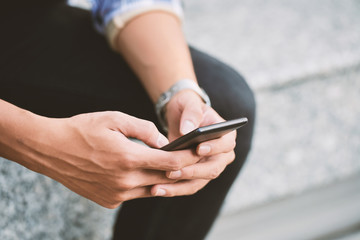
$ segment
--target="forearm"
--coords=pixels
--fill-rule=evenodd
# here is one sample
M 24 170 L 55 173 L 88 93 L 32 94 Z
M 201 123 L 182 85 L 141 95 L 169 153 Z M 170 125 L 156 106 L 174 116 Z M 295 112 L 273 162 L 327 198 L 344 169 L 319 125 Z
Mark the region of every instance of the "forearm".
M 39 134 L 39 130 L 38 126 L 42 124 L 41 122 L 44 118 L 23 109 L 17 107 L 11 104 L 0 99 L 0 156 L 4 157 L 34 170 L 38 171 L 38 169 L 34 169 L 36 164 L 34 164 L 35 159 L 30 156 L 31 148 L 30 150 L 29 145 L 35 144 L 34 138 L 35 140 Z
M 186 42 L 181 28 L 181 24 L 177 18 L 170 14 L 158 11 L 143 14 L 132 20 L 120 31 L 115 41 L 115 47 L 118 52 L 122 54 L 139 77 L 154 103 L 159 96 L 178 80 L 185 78 L 196 80 L 189 49 Z

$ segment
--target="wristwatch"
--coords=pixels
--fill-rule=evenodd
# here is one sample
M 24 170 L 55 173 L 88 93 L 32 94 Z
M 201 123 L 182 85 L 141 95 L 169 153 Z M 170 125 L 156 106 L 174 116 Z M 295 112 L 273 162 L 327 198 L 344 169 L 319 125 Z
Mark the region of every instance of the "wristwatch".
M 201 88 L 193 81 L 189 79 L 182 79 L 173 85 L 165 92 L 161 94 L 158 100 L 155 105 L 155 108 L 156 114 L 161 125 L 166 132 L 167 130 L 167 123 L 165 117 L 165 107 L 167 103 L 171 100 L 173 96 L 177 94 L 179 91 L 187 89 L 191 90 L 197 93 L 208 106 L 212 106 L 209 98 L 205 91 Z

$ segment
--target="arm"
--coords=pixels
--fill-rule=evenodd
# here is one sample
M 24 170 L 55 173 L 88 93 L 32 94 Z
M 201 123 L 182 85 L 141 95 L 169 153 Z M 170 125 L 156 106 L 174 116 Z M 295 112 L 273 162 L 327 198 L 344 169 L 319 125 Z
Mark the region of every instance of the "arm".
M 181 27 L 181 23 L 178 18 L 168 13 L 157 11 L 153 11 L 139 16 L 128 23 L 120 32 L 115 40 L 114 46 L 116 50 L 124 56 L 137 74 L 150 95 L 151 99 L 155 102 L 161 94 L 170 88 L 170 86 L 180 79 L 187 78 L 194 80 L 196 83 L 196 79 L 189 50 L 183 35 Z
M 197 157 L 188 152 L 181 152 L 172 154 L 154 149 L 158 148 L 167 143 L 167 139 L 158 132 L 154 124 L 119 112 L 101 112 L 79 115 L 69 118 L 57 119 L 43 117 L 17 107 L 4 101 L 0 100 L 0 156 L 16 162 L 32 170 L 45 175 L 61 183 L 73 191 L 105 207 L 114 208 L 124 201 L 136 198 L 148 197 L 152 195 L 150 189 L 153 184 L 175 182 L 164 176 L 163 171 L 179 169 L 198 161 Z M 127 137 L 132 137 L 140 139 L 153 148 L 147 147 L 130 141 Z
M 154 11 L 139 16 L 128 23 L 120 32 L 115 39 L 114 44 L 114 48 L 125 57 L 131 66 L 137 74 L 145 87 L 153 102 L 156 102 L 160 95 L 162 93 L 169 89 L 173 84 L 181 79 L 187 78 L 197 82 L 188 46 L 185 40 L 181 27 L 181 22 L 174 15 L 167 13 L 158 11 Z M 181 130 L 182 134 L 186 133 L 197 127 L 202 120 L 203 115 L 202 111 L 203 103 L 200 97 L 195 93 L 191 91 L 187 91 L 186 96 L 193 100 L 191 106 L 182 121 L 184 123 Z M 179 130 L 179 122 L 174 119 L 168 119 L 170 129 Z M 179 137 L 178 131 L 170 131 L 170 140 Z
M 196 82 L 196 78 L 189 50 L 182 32 L 181 25 L 177 18 L 170 14 L 158 11 L 154 11 L 145 14 L 139 15 L 128 23 L 118 34 L 115 38 L 114 45 L 115 50 L 124 56 L 137 74 L 145 87 L 152 100 L 155 102 L 161 94 L 168 89 L 176 82 L 184 78 L 188 78 Z M 224 136 L 220 139 L 207 142 L 198 146 L 197 153 L 201 158 L 200 162 L 177 171 L 167 173 L 167 177 L 179 180 L 186 179 L 193 179 L 185 183 L 181 181 L 173 184 L 165 185 L 157 185 L 152 189 L 163 189 L 165 196 L 170 196 L 188 194 L 194 193 L 203 187 L 209 180 L 217 177 L 234 158 L 234 151 L 236 134 L 232 133 Z M 198 94 L 190 90 L 184 90 L 176 94 L 166 106 L 166 116 L 169 128 L 169 139 L 172 140 L 192 130 L 197 127 L 221 121 L 223 120 L 214 110 L 206 106 Z
M 25 155 L 29 153 L 27 153 L 28 149 L 24 148 L 28 143 L 30 141 L 31 137 L 38 134 L 36 130 L 42 123 L 44 119 L 25 110 L 19 108 L 4 101 L 0 99 L 0 113 L 1 111 L 0 120 L 0 156 L 10 159 L 12 159 L 18 163 L 39 172 L 41 167 L 39 165 L 38 167 L 34 166 L 34 160 L 30 158 L 26 158 Z

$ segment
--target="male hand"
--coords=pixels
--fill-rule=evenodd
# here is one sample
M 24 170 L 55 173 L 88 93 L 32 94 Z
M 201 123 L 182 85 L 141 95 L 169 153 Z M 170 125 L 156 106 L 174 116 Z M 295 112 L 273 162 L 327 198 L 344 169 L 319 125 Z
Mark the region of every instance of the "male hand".
M 164 196 L 168 196 L 192 194 L 204 187 L 209 181 L 216 178 L 222 173 L 226 166 L 232 162 L 235 157 L 234 148 L 235 146 L 236 132 L 234 131 L 217 139 L 204 142 L 198 145 L 195 151 L 189 150 L 175 151 L 178 152 L 194 152 L 200 159 L 195 164 L 189 165 L 177 171 L 167 171 L 167 178 L 177 180 L 177 183 L 163 184 L 154 185 L 152 192 L 161 189 L 165 192 Z M 185 134 L 198 127 L 225 121 L 212 108 L 204 104 L 199 95 L 190 90 L 183 90 L 174 96 L 167 105 L 166 114 L 169 132 L 168 136 L 171 141 Z
M 37 135 L 25 140 L 25 144 L 28 148 L 27 157 L 32 159 L 26 166 L 31 169 L 55 179 L 73 191 L 107 208 L 115 208 L 124 201 L 156 195 L 163 195 L 164 191 L 158 188 L 151 190 L 152 186 L 156 184 L 168 184 L 176 181 L 166 177 L 165 171 L 178 170 L 199 161 L 200 158 L 190 151 L 176 152 L 167 152 L 156 149 L 166 144 L 168 140 L 158 131 L 153 123 L 118 112 L 99 112 L 95 113 L 83 114 L 64 119 L 58 119 L 42 118 L 37 130 Z M 146 143 L 149 147 L 129 140 L 128 137 L 136 138 Z M 171 191 L 171 195 L 188 194 L 192 193 L 184 191 L 180 192 Z

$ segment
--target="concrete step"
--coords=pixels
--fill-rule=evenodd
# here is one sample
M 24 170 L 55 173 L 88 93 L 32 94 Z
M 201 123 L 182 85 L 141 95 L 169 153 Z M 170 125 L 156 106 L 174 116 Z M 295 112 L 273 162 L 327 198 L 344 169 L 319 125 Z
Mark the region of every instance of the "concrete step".
M 329 186 L 311 190 L 304 193 L 300 196 L 293 196 L 271 202 L 267 204 L 261 205 L 227 215 L 223 215 L 217 222 L 213 230 L 207 239 L 210 240 L 237 240 L 241 239 L 254 240 L 274 239 L 279 240 L 338 240 L 359 240 L 360 222 L 360 173 Z
M 229 63 L 244 74 L 254 89 L 266 88 L 274 84 L 279 84 L 302 78 L 349 67 L 360 63 L 360 6 L 358 0 L 346 0 L 338 1 L 320 0 L 316 1 L 306 0 L 207 0 L 185 0 L 185 31 L 190 43 L 220 58 Z
M 195 1 L 185 0 L 185 31 L 190 43 L 224 60 L 244 74 L 256 93 L 258 109 L 258 116 L 253 149 L 243 172 L 235 184 L 228 198 L 223 211 L 229 213 L 261 203 L 268 202 L 290 195 L 299 194 L 309 189 L 327 185 L 360 171 L 360 128 L 357 122 L 360 117 L 360 84 L 360 18 L 360 6 L 357 0 L 334 1 L 260 0 L 201 0 Z

